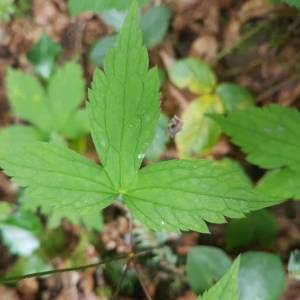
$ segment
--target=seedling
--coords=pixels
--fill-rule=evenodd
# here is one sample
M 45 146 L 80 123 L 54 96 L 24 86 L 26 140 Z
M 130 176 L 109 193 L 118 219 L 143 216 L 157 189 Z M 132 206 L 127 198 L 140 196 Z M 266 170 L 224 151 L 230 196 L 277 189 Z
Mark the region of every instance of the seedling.
M 28 186 L 27 193 L 52 205 L 58 210 L 80 214 L 102 209 L 112 203 L 121 195 L 131 213 L 146 226 L 157 231 L 165 230 L 175 232 L 182 230 L 195 230 L 201 232 L 210 232 L 205 222 L 226 223 L 225 217 L 242 218 L 246 212 L 279 203 L 280 199 L 264 196 L 254 190 L 246 181 L 240 178 L 238 170 L 217 165 L 210 161 L 200 160 L 174 160 L 157 163 L 138 170 L 153 138 L 160 113 L 158 97 L 159 80 L 156 67 L 148 71 L 148 56 L 146 48 L 142 46 L 142 37 L 138 27 L 137 5 L 135 1 L 129 12 L 123 28 L 118 36 L 115 47 L 109 51 L 104 64 L 104 72 L 96 69 L 87 104 L 88 116 L 93 140 L 102 165 L 98 165 L 65 147 L 43 142 L 38 142 L 5 152 L 0 153 L 0 164 L 7 174 L 13 177 L 13 181 L 22 186 Z

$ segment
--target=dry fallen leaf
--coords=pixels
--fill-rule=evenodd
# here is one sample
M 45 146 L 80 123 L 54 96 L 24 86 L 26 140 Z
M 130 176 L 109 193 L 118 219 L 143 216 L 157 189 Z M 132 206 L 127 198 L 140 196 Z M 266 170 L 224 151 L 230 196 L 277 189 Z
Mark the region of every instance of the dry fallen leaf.
M 208 63 L 213 60 L 217 52 L 218 46 L 218 42 L 215 36 L 211 35 L 203 35 L 194 40 L 192 44 L 189 56 L 195 58 L 200 59 Z

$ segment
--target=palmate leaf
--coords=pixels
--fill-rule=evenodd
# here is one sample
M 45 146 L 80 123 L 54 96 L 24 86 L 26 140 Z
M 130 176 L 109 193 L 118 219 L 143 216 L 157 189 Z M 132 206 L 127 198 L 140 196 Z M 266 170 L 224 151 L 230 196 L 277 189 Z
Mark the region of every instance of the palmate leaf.
M 159 82 L 157 68 L 148 71 L 148 58 L 147 49 L 142 46 L 142 37 L 138 27 L 137 4 L 135 1 L 132 8 L 128 13 L 126 21 L 116 41 L 115 47 L 108 52 L 104 65 L 104 73 L 100 70 L 96 70 L 92 87 L 89 93 L 89 101 L 87 105 L 92 135 L 94 143 L 102 163 L 109 176 L 117 189 L 121 191 L 125 189 L 137 173 L 141 163 L 155 135 L 155 130 L 160 114 L 158 97 Z
M 79 133 L 70 132 L 69 126 L 73 125 L 76 118 L 77 110 L 83 100 L 85 83 L 82 77 L 82 70 L 79 64 L 74 60 L 67 63 L 62 67 L 57 70 L 55 74 L 51 77 L 46 91 L 41 84 L 33 76 L 26 74 L 21 71 L 9 68 L 7 72 L 7 83 L 8 97 L 13 110 L 22 118 L 36 126 L 45 133 L 49 134 L 54 131 L 60 134 L 64 134 L 69 138 L 81 136 L 88 132 L 88 128 L 85 124 L 87 123 L 87 117 L 82 114 L 79 117 L 81 122 L 76 125 Z
M 231 300 L 239 300 L 240 298 L 238 288 L 238 273 L 240 262 L 240 257 L 238 257 L 232 265 L 230 269 L 227 274 L 222 277 L 214 286 L 207 291 L 201 296 L 198 297 L 197 300 L 210 300 L 214 299 Z
M 174 160 L 155 164 L 141 169 L 129 189 L 123 196 L 125 203 L 135 217 L 149 227 L 157 231 L 166 230 L 174 232 L 179 232 L 180 230 L 193 230 L 201 232 L 209 232 L 207 226 L 203 220 L 215 223 L 222 223 L 226 222 L 224 216 L 235 218 L 239 218 L 244 216 L 244 212 L 251 210 L 256 210 L 279 202 L 279 200 L 271 197 L 264 196 L 254 191 L 248 183 L 242 179 L 238 170 L 216 165 L 212 161 L 198 160 Z
M 30 186 L 25 192 L 38 199 L 42 199 L 61 211 L 77 213 L 84 213 L 101 209 L 112 203 L 117 198 L 118 194 L 112 187 L 107 174 L 102 167 L 95 164 L 67 148 L 51 144 L 39 142 L 29 145 L 22 145 L 22 149 L 4 153 L 0 153 L 0 165 L 8 175 L 14 177 L 12 180 L 21 186 Z
M 193 160 L 171 161 L 152 165 L 139 171 L 140 164 L 155 135 L 155 130 L 160 114 L 158 97 L 159 81 L 156 68 L 148 71 L 148 57 L 146 48 L 142 46 L 142 37 L 138 29 L 137 2 L 135 0 L 128 14 L 124 26 L 117 39 L 115 47 L 107 55 L 104 66 L 104 73 L 98 69 L 95 73 L 92 89 L 89 94 L 88 113 L 92 136 L 103 167 L 97 165 L 66 148 L 41 142 L 6 153 L 0 153 L 0 164 L 8 175 L 13 176 L 15 182 L 22 186 L 29 186 L 27 192 L 32 196 L 48 202 L 62 211 L 81 213 L 98 210 L 110 204 L 121 194 L 128 207 L 141 222 L 156 230 L 168 230 L 176 232 L 192 229 L 207 233 L 207 226 L 203 220 L 219 223 L 225 222 L 224 216 L 233 217 L 244 217 L 243 213 L 278 203 L 278 199 L 260 195 L 250 187 L 240 175 L 239 171 L 215 165 L 210 161 Z
M 284 166 L 288 166 L 292 168 L 300 168 L 300 113 L 296 110 L 278 105 L 271 105 L 270 107 L 258 108 L 250 107 L 240 111 L 235 111 L 226 118 L 220 115 L 210 115 L 222 128 L 225 133 L 231 137 L 233 143 L 241 147 L 244 152 L 248 153 L 247 160 L 252 163 L 264 168 L 279 168 Z

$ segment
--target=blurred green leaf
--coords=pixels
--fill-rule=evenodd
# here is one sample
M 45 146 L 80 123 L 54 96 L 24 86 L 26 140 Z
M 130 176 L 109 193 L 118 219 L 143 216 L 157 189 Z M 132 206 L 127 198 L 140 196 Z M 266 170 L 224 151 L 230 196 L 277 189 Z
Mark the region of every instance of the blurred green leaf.
M 60 146 L 67 147 L 68 147 L 68 144 L 66 140 L 59 134 L 55 131 L 52 131 L 50 134 L 49 143 L 52 143 Z
M 202 297 L 200 296 L 196 299 L 199 300 L 210 300 L 214 299 L 223 300 L 239 300 L 238 281 L 238 273 L 240 262 L 240 257 L 238 257 L 233 264 L 229 270 L 214 286 L 204 293 Z
M 42 259 L 38 256 L 34 254 L 29 257 L 19 257 L 16 262 L 12 265 L 10 267 L 5 274 L 5 278 L 6 278 L 25 275 L 27 274 L 40 272 L 52 270 L 53 268 L 50 264 L 44 263 Z
M 35 72 L 37 75 L 45 80 L 49 79 L 53 71 L 56 61 L 60 55 L 62 51 L 61 45 L 55 43 L 48 34 L 44 33 L 41 37 L 39 41 L 32 49 L 32 50 L 27 53 L 27 59 L 33 63 L 35 68 Z
M 104 225 L 103 218 L 101 212 L 97 211 L 96 211 L 88 214 L 86 214 L 80 215 L 80 218 L 84 226 L 85 226 L 89 229 L 96 230 L 94 231 L 102 232 L 104 229 Z
M 9 22 L 11 17 L 15 12 L 15 8 L 13 4 L 14 0 L 1 0 L 0 3 L 0 22 Z
M 108 9 L 110 10 L 106 10 L 101 13 L 101 17 L 105 24 L 114 28 L 116 32 L 119 32 L 121 29 L 123 25 L 128 11 L 127 10 L 123 11 L 120 11 L 116 9 Z
M 77 62 L 73 60 L 68 62 L 62 67 L 58 69 L 54 75 L 50 78 L 49 83 L 47 89 L 47 100 L 51 107 L 51 111 L 53 118 L 52 130 L 55 130 L 60 133 L 66 125 L 66 124 L 69 119 L 76 111 L 80 105 L 83 101 L 85 93 L 85 83 L 83 79 L 83 72 L 81 66 Z
M 169 8 L 165 6 L 154 7 L 147 10 L 145 14 L 142 15 L 139 22 L 139 26 L 142 32 L 143 38 L 143 43 L 148 47 L 153 47 L 157 45 L 163 38 L 168 30 L 170 17 L 171 17 L 171 12 Z
M 300 201 L 300 170 L 293 170 L 289 168 L 283 168 L 281 169 L 277 169 L 269 171 L 261 178 L 257 185 L 257 189 L 263 193 L 270 195 L 275 195 L 287 199 L 292 198 Z
M 75 140 L 86 135 L 90 130 L 89 128 L 89 124 L 86 109 L 80 109 L 75 112 L 75 113 L 71 115 L 65 124 L 61 131 L 61 134 L 66 137 L 70 139 Z
M 45 100 L 46 96 L 43 88 L 36 78 L 19 70 L 8 68 L 7 71 L 6 85 L 7 89 L 7 95 L 13 111 L 17 113 L 20 117 L 29 122 L 33 124 L 42 130 L 42 131 L 49 132 L 51 128 L 51 122 L 52 124 L 51 116 L 49 113 L 49 105 Z
M 180 60 L 176 61 L 169 71 L 169 78 L 173 84 L 180 88 L 188 88 L 192 92 L 196 94 L 208 94 L 212 91 L 216 84 L 216 77 L 214 73 L 209 66 L 205 63 L 199 60 L 190 58 Z
M 213 146 L 218 142 L 221 134 L 221 128 L 208 117 L 204 115 L 207 113 L 216 113 L 220 114 L 224 112 L 224 107 L 217 95 L 205 95 L 190 103 L 182 115 L 181 118 L 183 122 L 183 130 L 177 134 L 175 140 L 180 156 L 185 158 L 203 155 L 210 151 Z
M 248 252 L 241 255 L 241 261 L 238 278 L 240 295 L 240 300 L 271 300 L 276 299 L 283 293 L 285 282 L 285 276 L 283 267 L 279 256 L 273 254 L 261 252 Z
M 218 85 L 216 89 L 216 94 L 219 95 L 220 99 L 223 103 L 225 107 L 227 113 L 230 113 L 236 110 L 240 110 L 248 106 L 254 105 L 254 99 L 250 93 L 245 89 L 236 84 L 230 83 L 224 83 L 219 85 Z
M 272 4 L 285 3 L 291 6 L 293 6 L 299 8 L 300 8 L 300 1 L 298 0 L 270 0 L 268 1 Z
M 25 143 L 29 143 L 37 141 L 45 141 L 47 140 L 47 136 L 46 134 L 31 126 L 25 125 L 12 125 L 4 128 L 0 131 L 0 150 L 3 151 L 9 151 L 14 148 L 19 146 L 21 144 Z
M 83 12 L 91 11 L 92 12 L 98 13 L 105 10 L 112 9 L 116 9 L 122 11 L 128 9 L 132 1 L 133 0 L 100 0 L 102 1 L 96 0 L 70 0 L 68 1 L 69 5 L 69 8 L 72 16 L 76 16 Z M 146 4 L 150 2 L 150 0 L 138 0 L 139 5 L 141 6 Z
M 255 241 L 260 245 L 265 247 L 269 247 L 274 239 L 276 235 L 277 229 L 277 220 L 271 213 L 266 210 L 261 210 L 257 211 L 254 211 L 246 215 L 246 219 L 232 219 L 230 220 L 226 230 L 226 248 L 229 250 L 240 247 L 243 247 L 248 245 Z
M 191 247 L 187 257 L 186 271 L 189 283 L 191 287 L 196 294 L 201 294 L 207 290 L 211 287 L 219 280 L 224 276 L 229 269 L 231 265 L 231 260 L 225 252 L 220 249 L 214 247 L 204 246 L 194 246 L 196 247 Z
M 9 249 L 11 253 L 20 255 L 21 256 L 27 256 L 31 255 L 33 251 L 39 247 L 40 243 L 37 235 L 41 232 L 42 226 L 39 219 L 33 214 L 29 212 L 18 212 L 12 215 L 9 215 L 5 218 L 0 219 L 0 229 L 3 242 Z
M 19 275 L 23 275 L 33 273 L 42 272 L 52 270 L 52 266 L 49 264 L 44 263 L 41 259 L 41 258 L 35 255 L 28 257 L 28 260 L 24 266 L 23 271 L 17 274 Z
M 103 231 L 103 220 L 101 212 L 98 211 L 84 214 L 75 215 L 71 213 L 61 213 L 53 210 L 52 205 L 46 202 L 36 198 L 30 196 L 26 193 L 22 192 L 18 199 L 20 206 L 21 211 L 29 211 L 35 213 L 39 208 L 41 213 L 47 217 L 47 222 L 48 228 L 53 229 L 59 227 L 63 218 L 75 225 L 80 225 L 81 223 L 87 227 L 88 229 L 95 230 L 99 232 Z
M 113 47 L 115 43 L 117 35 L 111 35 L 98 39 L 97 41 L 92 47 L 90 54 L 90 61 L 100 66 L 102 66 L 106 55 L 109 49 Z
M 288 263 L 288 269 L 289 275 L 290 275 L 298 280 L 300 280 L 300 250 L 296 249 L 290 253 L 290 255 Z
M 146 159 L 150 162 L 155 162 L 159 160 L 159 158 L 166 148 L 166 144 L 168 143 L 170 139 L 166 134 L 166 130 L 168 126 L 169 122 L 169 120 L 167 116 L 162 112 L 161 113 L 156 129 L 156 134 L 145 156 Z
M 20 117 L 36 126 L 44 132 L 50 135 L 54 131 L 60 134 L 65 134 L 67 138 L 79 137 L 87 133 L 89 130 L 87 123 L 86 113 L 77 111 L 84 98 L 85 90 L 85 83 L 83 79 L 81 66 L 75 60 L 67 62 L 63 67 L 58 69 L 54 75 L 50 78 L 47 90 L 44 90 L 43 86 L 33 77 L 25 73 L 9 68 L 7 74 L 7 87 L 9 100 L 14 111 L 18 113 Z
M 10 206 L 8 202 L 2 201 L 0 203 L 0 220 L 5 219 L 6 219 L 8 214 L 9 214 L 10 210 Z

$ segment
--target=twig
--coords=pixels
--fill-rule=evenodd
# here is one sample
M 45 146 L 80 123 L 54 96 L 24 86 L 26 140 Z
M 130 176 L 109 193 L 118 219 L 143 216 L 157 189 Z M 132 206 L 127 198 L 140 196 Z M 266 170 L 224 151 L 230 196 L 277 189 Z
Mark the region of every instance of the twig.
M 150 295 L 149 294 L 145 285 L 142 279 L 138 268 L 135 262 L 133 262 L 133 266 L 135 271 L 140 283 L 145 295 L 147 299 L 148 300 L 152 300 Z
M 285 80 L 279 83 L 277 83 L 273 86 L 272 86 L 264 92 L 257 97 L 257 101 L 259 102 L 279 91 L 285 87 L 287 85 L 292 84 L 300 78 L 300 74 L 299 73 L 295 73 L 297 74 L 294 74 Z
M 129 256 L 129 257 L 125 266 L 124 267 L 123 271 L 122 276 L 113 295 L 111 300 L 116 300 L 117 297 L 119 293 L 123 282 L 126 276 L 128 270 L 133 258 L 131 257 L 133 256 Z
M 235 43 L 224 48 L 217 54 L 211 62 L 210 64 L 214 64 L 215 63 L 222 58 L 232 52 L 232 51 L 243 43 L 250 38 L 260 30 L 268 24 L 269 21 L 264 21 L 266 22 L 262 22 L 255 27 L 251 30 L 250 30 L 241 37 L 240 40 Z

